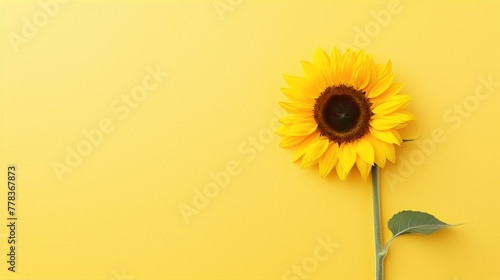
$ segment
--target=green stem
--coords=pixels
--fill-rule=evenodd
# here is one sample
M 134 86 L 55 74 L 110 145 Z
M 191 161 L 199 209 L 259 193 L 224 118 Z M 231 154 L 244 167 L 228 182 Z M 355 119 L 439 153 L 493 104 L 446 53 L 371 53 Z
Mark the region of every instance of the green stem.
M 373 205 L 374 227 L 375 246 L 376 260 L 376 280 L 383 280 L 383 261 L 386 254 L 386 251 L 382 249 L 382 240 L 380 218 L 380 202 L 379 197 L 380 193 L 379 186 L 379 167 L 375 164 L 372 168 L 372 175 L 373 197 Z

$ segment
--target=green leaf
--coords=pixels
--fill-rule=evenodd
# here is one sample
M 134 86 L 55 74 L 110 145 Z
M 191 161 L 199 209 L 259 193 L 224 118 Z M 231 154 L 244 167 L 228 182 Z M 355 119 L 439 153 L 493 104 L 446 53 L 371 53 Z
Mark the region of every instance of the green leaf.
M 394 236 L 392 237 L 394 238 L 400 235 L 407 234 L 415 233 L 422 234 L 430 234 L 436 231 L 447 227 L 452 226 L 441 221 L 437 219 L 432 215 L 422 212 L 407 210 L 398 213 L 391 218 L 388 223 L 388 226 Z
M 413 211 L 409 210 L 405 210 L 400 212 L 396 214 L 389 220 L 388 225 L 389 228 L 393 234 L 393 236 L 388 242 L 385 246 L 382 252 L 383 255 L 387 254 L 388 249 L 392 241 L 397 237 L 401 235 L 414 233 L 421 234 L 430 234 L 438 230 L 448 227 L 454 226 L 443 222 L 434 217 L 434 216 L 424 212 Z

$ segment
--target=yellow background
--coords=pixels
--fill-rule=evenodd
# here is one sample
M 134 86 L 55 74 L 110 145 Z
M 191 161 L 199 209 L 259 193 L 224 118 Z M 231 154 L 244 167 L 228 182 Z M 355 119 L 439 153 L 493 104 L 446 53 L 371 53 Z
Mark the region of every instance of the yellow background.
M 317 46 L 330 52 L 333 47 L 350 45 L 370 52 L 379 64 L 391 59 L 397 81 L 405 83 L 404 93 L 414 96 L 410 108 L 419 118 L 403 131 L 404 138 L 420 137 L 420 142 L 406 143 L 397 149 L 398 161 L 382 170 L 382 213 L 385 241 L 391 236 L 385 224 L 394 213 L 407 209 L 426 211 L 448 223 L 465 223 L 429 236 L 405 236 L 395 240 L 386 259 L 386 279 L 500 280 L 500 227 L 498 222 L 500 191 L 500 84 L 500 1 L 420 1 L 398 0 L 346 1 L 65 1 L 49 7 L 48 13 L 42 1 L 1 1 L 1 174 L 6 174 L 8 164 L 18 165 L 17 273 L 7 272 L 6 177 L 2 175 L 0 198 L 0 279 L 288 279 L 304 279 L 287 271 L 312 259 L 321 239 L 336 243 L 332 253 L 308 274 L 309 279 L 373 279 L 374 263 L 370 180 L 363 181 L 354 170 L 343 183 L 335 175 L 322 180 L 316 167 L 302 170 L 291 162 L 293 151 L 279 148 L 277 136 L 269 133 L 282 111 L 276 103 L 284 98 L 278 88 L 286 86 L 280 74 L 301 75 L 300 60 L 311 61 Z M 82 132 L 96 130 L 102 120 L 111 122 L 113 128 L 72 171 L 58 179 L 52 163 L 66 164 L 67 147 L 74 149 L 86 139 Z M 122 95 L 131 97 L 132 88 L 142 85 L 150 67 L 169 74 L 126 116 L 115 111 Z M 234 170 L 226 186 L 213 195 L 206 207 L 185 220 L 178 207 L 194 207 L 193 198 L 215 179 L 209 175 L 229 168 Z M 30 22 L 43 20 L 25 37 L 25 19 Z M 494 80 L 488 91 L 479 80 Z M 26 41 L 13 45 L 13 33 Z M 481 100 L 474 94 L 480 86 Z

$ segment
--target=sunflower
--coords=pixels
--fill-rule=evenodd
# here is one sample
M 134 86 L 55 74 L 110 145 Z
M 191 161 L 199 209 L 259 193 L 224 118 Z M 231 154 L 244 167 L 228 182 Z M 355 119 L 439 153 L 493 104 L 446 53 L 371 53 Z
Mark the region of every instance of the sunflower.
M 383 168 L 387 160 L 394 163 L 396 158 L 394 145 L 399 145 L 403 142 L 398 130 L 406 126 L 407 122 L 416 119 L 412 113 L 403 110 L 411 100 L 411 96 L 398 94 L 402 88 L 402 83 L 394 83 L 391 62 L 384 64 L 375 64 L 373 57 L 360 50 L 356 51 L 348 50 L 343 54 L 334 48 L 330 57 L 322 49 L 316 49 L 313 63 L 301 61 L 304 77 L 284 76 L 289 88 L 282 88 L 282 92 L 291 102 L 279 102 L 288 114 L 280 119 L 281 125 L 276 132 L 282 136 L 280 147 L 296 147 L 293 161 L 301 160 L 302 169 L 318 164 L 320 176 L 325 177 L 335 168 L 340 179 L 344 180 L 355 164 L 365 180 L 375 164 Z

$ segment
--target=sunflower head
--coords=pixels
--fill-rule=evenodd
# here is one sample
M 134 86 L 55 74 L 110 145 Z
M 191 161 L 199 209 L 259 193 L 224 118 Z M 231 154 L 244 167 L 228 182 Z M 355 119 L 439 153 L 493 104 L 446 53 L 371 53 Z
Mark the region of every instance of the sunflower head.
M 384 167 L 387 160 L 394 163 L 396 158 L 394 145 L 400 145 L 402 140 L 398 130 L 406 125 L 408 121 L 415 119 L 414 115 L 403 110 L 411 100 L 411 96 L 399 94 L 403 84 L 393 82 L 391 62 L 384 64 L 375 64 L 372 56 L 360 50 L 354 52 L 349 49 L 343 55 L 335 48 L 330 57 L 323 50 L 317 49 L 312 63 L 302 61 L 304 77 L 296 77 L 283 75 L 289 87 L 281 90 L 290 101 L 279 104 L 289 113 L 279 121 L 283 124 L 276 130 L 282 137 L 280 147 L 296 147 L 294 161 L 300 160 L 303 168 L 318 164 L 320 175 L 325 177 L 335 168 L 340 179 L 344 180 L 355 164 L 365 180 L 374 164 Z

